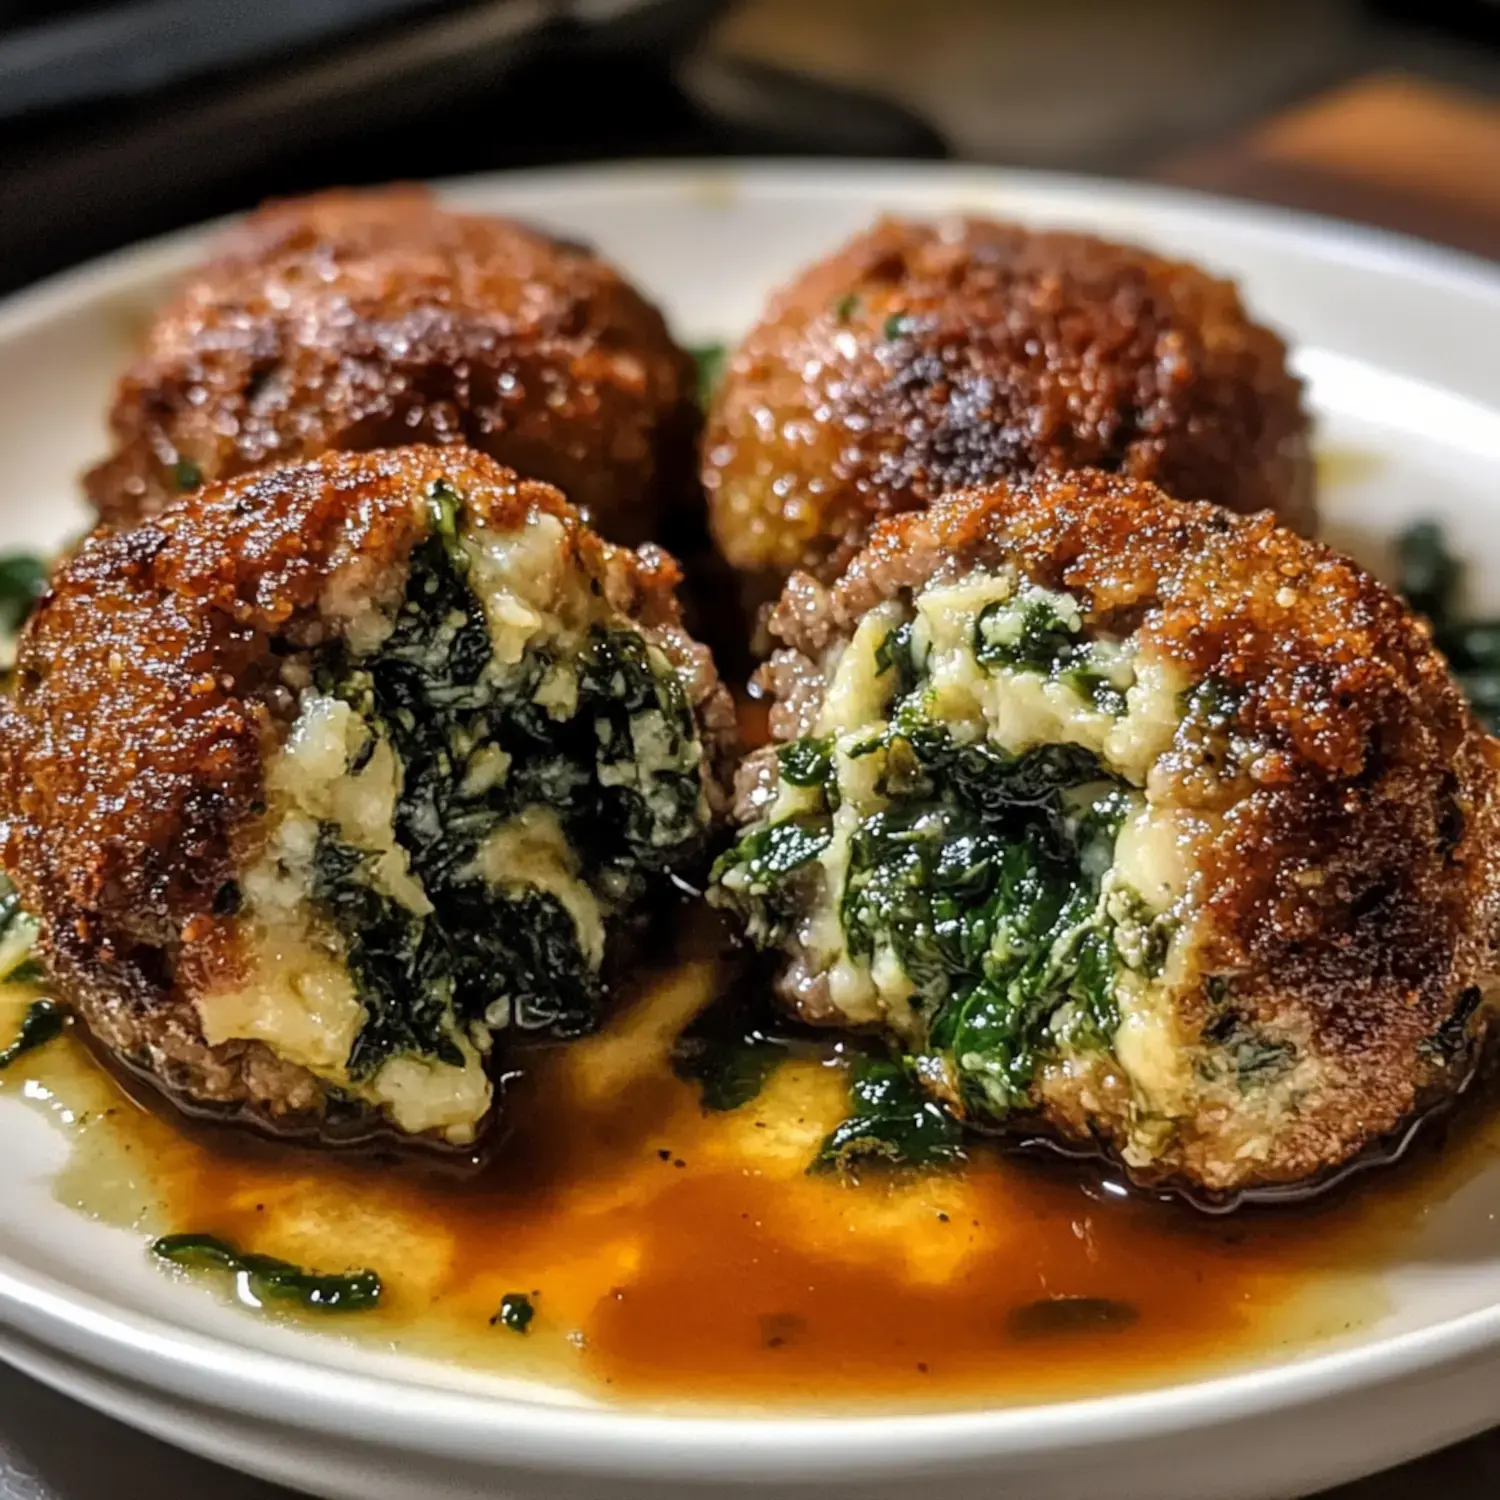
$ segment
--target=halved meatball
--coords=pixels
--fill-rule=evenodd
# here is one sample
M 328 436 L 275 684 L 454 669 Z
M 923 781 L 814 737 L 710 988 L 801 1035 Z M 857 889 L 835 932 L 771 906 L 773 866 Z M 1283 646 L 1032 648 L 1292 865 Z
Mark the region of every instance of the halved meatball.
M 679 627 L 675 563 L 653 546 L 636 553 L 600 541 L 559 493 L 460 448 L 418 448 L 328 458 L 207 487 L 129 532 L 100 528 L 62 565 L 21 640 L 13 693 L 0 710 L 0 857 L 41 926 L 43 959 L 98 1041 L 186 1105 L 217 1106 L 284 1127 L 355 1136 L 377 1128 L 464 1145 L 483 1128 L 513 1039 L 577 1035 L 597 1020 L 621 937 L 649 897 L 699 860 L 721 804 L 733 709 L 707 655 Z
M 1149 485 L 1089 472 L 978 488 L 882 525 L 834 587 L 795 575 L 771 619 L 784 646 L 763 670 L 776 742 L 747 761 L 736 788 L 742 838 L 717 866 L 715 900 L 741 913 L 755 942 L 785 954 L 779 989 L 805 1019 L 886 1034 L 934 1095 L 979 1126 L 1105 1148 L 1143 1182 L 1174 1182 L 1206 1196 L 1309 1179 L 1337 1167 L 1460 1085 L 1488 1023 L 1500 908 L 1500 751 L 1478 726 L 1421 624 L 1396 597 L 1346 559 L 1258 517 L 1171 500 Z
M 529 475 L 559 485 L 604 536 L 632 545 L 651 538 L 692 482 L 696 425 L 693 361 L 674 344 L 658 311 L 599 256 L 503 219 L 449 211 L 420 188 L 335 193 L 271 204 L 223 235 L 208 259 L 150 327 L 139 356 L 120 382 L 109 418 L 116 450 L 84 478 L 101 518 L 122 525 L 156 513 L 184 490 L 270 465 L 313 458 L 331 450 L 365 450 L 414 443 L 465 444 Z
M 709 411 L 702 469 L 716 544 L 733 567 L 752 576 L 751 592 L 771 597 L 796 567 L 829 581 L 837 577 L 880 517 L 919 508 L 956 489 L 1043 471 L 1093 467 L 1153 481 L 1180 498 L 1215 502 L 1246 513 L 1269 508 L 1293 528 L 1310 533 L 1314 519 L 1309 423 L 1280 338 L 1248 318 L 1234 286 L 1187 264 L 1091 237 L 970 218 L 922 223 L 887 218 L 784 287 L 732 357 Z

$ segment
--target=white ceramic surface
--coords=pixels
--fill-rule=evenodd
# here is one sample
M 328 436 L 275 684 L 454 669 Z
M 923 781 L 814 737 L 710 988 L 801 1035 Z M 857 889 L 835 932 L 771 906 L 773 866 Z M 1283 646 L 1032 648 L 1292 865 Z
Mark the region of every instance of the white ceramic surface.
M 1431 1234 L 1389 1278 L 1390 1315 L 1341 1344 L 1229 1376 L 1145 1394 L 1014 1410 L 858 1420 L 661 1417 L 593 1406 L 582 1396 L 426 1363 L 391 1350 L 265 1325 L 159 1273 L 134 1235 L 89 1222 L 54 1202 L 48 1184 L 66 1149 L 62 1135 L 13 1099 L 0 1102 L 0 1356 L 85 1401 L 185 1447 L 318 1494 L 372 1500 L 417 1496 L 682 1500 L 727 1484 L 788 1496 L 1024 1495 L 1033 1500 L 1253 1500 L 1302 1493 L 1396 1462 L 1500 1421 L 1500 1170 L 1473 1182 L 1435 1214 Z M 1477 603 L 1500 601 L 1500 272 L 1424 246 L 1331 224 L 1167 192 L 969 168 L 717 165 L 628 168 L 472 180 L 450 186 L 457 202 L 512 213 L 594 242 L 659 298 L 686 341 L 735 335 L 777 282 L 885 209 L 921 214 L 963 209 L 1093 229 L 1177 252 L 1239 276 L 1253 308 L 1293 336 L 1337 480 L 1324 494 L 1330 533 L 1379 566 L 1385 540 L 1405 518 L 1435 515 L 1474 564 Z M 141 320 L 202 242 L 190 233 L 88 267 L 0 306 L 0 546 L 56 542 L 83 521 L 74 476 L 103 447 L 100 413 Z

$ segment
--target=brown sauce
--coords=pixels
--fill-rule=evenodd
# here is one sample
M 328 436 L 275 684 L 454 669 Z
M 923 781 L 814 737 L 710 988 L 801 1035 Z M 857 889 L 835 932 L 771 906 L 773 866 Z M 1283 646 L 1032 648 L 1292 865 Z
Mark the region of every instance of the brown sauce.
M 928 1408 L 1042 1400 L 1167 1382 L 1314 1343 L 1373 1321 L 1383 1310 L 1379 1273 L 1412 1245 L 1431 1209 L 1493 1157 L 1493 1144 L 1472 1108 L 1447 1132 L 1451 1139 L 1318 1205 L 1209 1218 L 1185 1208 L 1116 1196 L 1066 1163 L 1022 1160 L 981 1151 L 960 1171 L 846 1182 L 805 1172 L 822 1134 L 843 1115 L 845 1081 L 838 1066 L 803 1060 L 783 1065 L 759 1099 L 731 1113 L 705 1113 L 696 1089 L 673 1075 L 668 1054 L 681 1024 L 726 981 L 712 952 L 649 977 L 602 1036 L 540 1054 L 505 1099 L 513 1131 L 490 1165 L 467 1180 L 422 1166 L 342 1157 L 182 1125 L 134 1102 L 72 1036 L 27 1056 L 0 1077 L 0 1094 L 18 1092 L 52 1109 L 76 1136 L 72 1160 L 57 1184 L 62 1199 L 148 1236 L 164 1232 L 208 1232 L 324 1272 L 373 1266 L 386 1283 L 382 1307 L 317 1326 L 486 1369 L 561 1382 L 601 1398 L 659 1405 Z M 537 1315 L 525 1335 L 491 1323 L 506 1295 L 531 1294 Z M 0 1036 L 10 1036 L 27 994 L 0 992 Z

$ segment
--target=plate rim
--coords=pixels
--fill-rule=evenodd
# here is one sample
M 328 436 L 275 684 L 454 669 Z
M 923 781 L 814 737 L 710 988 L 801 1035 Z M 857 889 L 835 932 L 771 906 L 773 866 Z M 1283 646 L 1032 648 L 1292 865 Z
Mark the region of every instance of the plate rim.
M 334 1430 L 372 1445 L 577 1472 L 748 1480 L 956 1467 L 983 1457 L 1034 1458 L 1054 1452 L 1168 1437 L 1410 1379 L 1500 1346 L 1500 1303 L 1353 1347 L 1135 1391 L 1021 1405 L 939 1411 L 806 1414 L 774 1408 L 731 1415 L 615 1405 L 571 1407 L 453 1389 L 331 1366 L 288 1353 L 244 1346 L 152 1315 L 122 1309 L 0 1255 L 0 1322 L 27 1341 L 152 1388 L 309 1432 Z M 626 200 L 716 190 L 771 196 L 877 197 L 883 182 L 897 199 L 922 189 L 962 197 L 1014 193 L 1021 216 L 1039 218 L 1037 199 L 1084 199 L 1133 207 L 1149 220 L 1237 226 L 1263 245 L 1450 290 L 1500 308 L 1500 265 L 1416 238 L 1318 215 L 1178 188 L 1043 171 L 947 163 L 693 159 L 576 165 L 438 179 L 430 185 L 455 201 L 487 195 L 565 200 L 604 193 Z M 0 302 L 0 341 L 10 340 L 87 303 L 181 269 L 212 231 L 239 216 L 230 215 L 127 246 L 11 294 Z M 755 1441 L 775 1429 L 775 1446 Z

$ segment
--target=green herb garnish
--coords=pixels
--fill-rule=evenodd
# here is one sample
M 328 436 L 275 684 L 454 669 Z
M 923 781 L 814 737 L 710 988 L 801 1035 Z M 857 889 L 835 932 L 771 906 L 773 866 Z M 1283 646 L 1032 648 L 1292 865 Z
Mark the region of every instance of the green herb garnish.
M 7 1069 L 22 1056 L 54 1040 L 62 1034 L 67 1022 L 66 1012 L 53 1000 L 42 998 L 33 1002 L 26 1011 L 15 1039 L 0 1052 L 0 1071 Z
M 860 306 L 860 297 L 855 293 L 850 292 L 839 297 L 833 305 L 834 318 L 841 324 L 846 323 L 851 319 Z
M 315 1273 L 274 1257 L 244 1252 L 219 1237 L 203 1234 L 174 1234 L 157 1239 L 150 1248 L 154 1255 L 186 1269 L 230 1272 L 236 1279 L 239 1300 L 257 1308 L 268 1302 L 292 1303 L 317 1312 L 352 1312 L 370 1310 L 379 1304 L 383 1290 L 381 1277 L 370 1269 L 341 1274 Z

